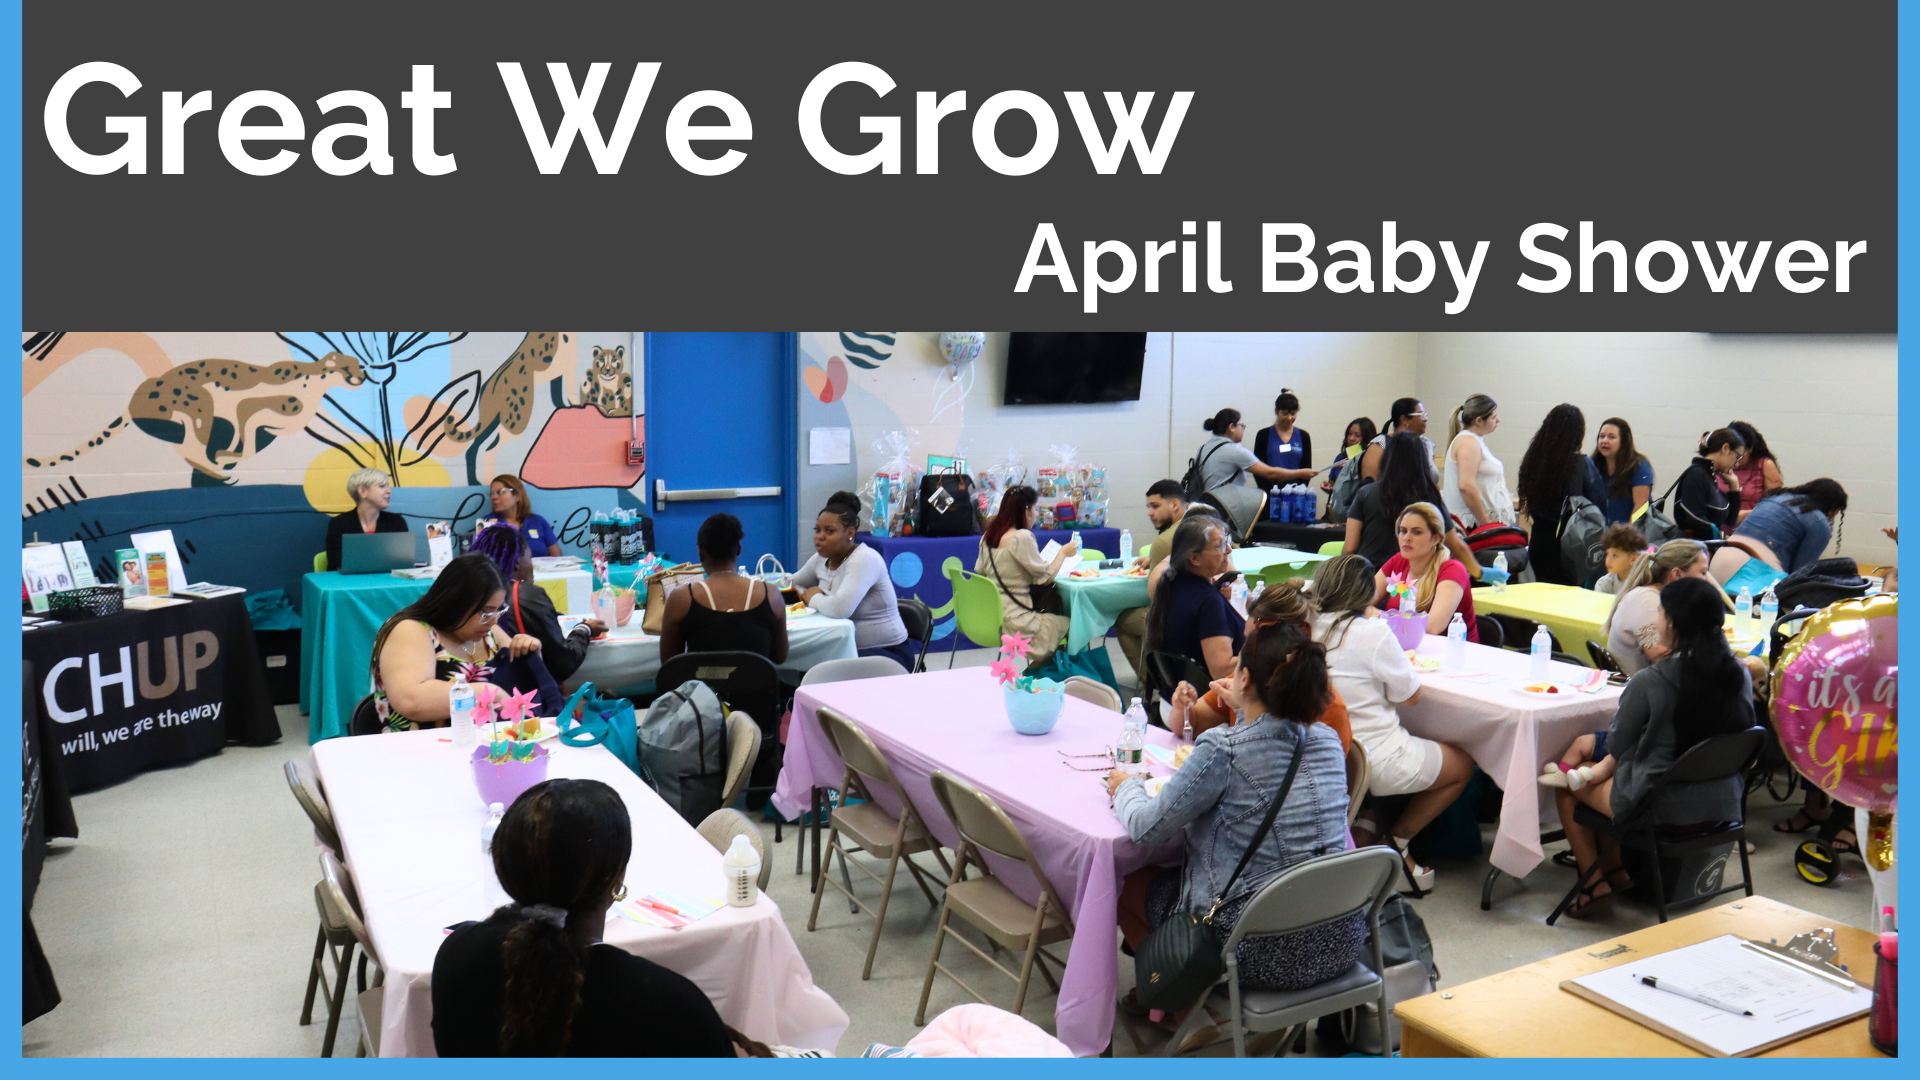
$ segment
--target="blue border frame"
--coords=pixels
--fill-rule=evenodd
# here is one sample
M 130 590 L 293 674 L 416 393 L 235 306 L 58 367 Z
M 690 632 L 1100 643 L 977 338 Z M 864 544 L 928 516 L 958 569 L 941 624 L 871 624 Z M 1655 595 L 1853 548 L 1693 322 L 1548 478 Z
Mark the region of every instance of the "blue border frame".
M 19 0 L 0 0 L 0 53 L 10 64 L 0 87 L 0 240 L 6 251 L 0 270 L 0 308 L 17 329 L 22 323 L 21 289 L 22 267 L 22 6 Z M 1920 172 L 1920 46 L 1920 19 L 1901 19 L 1898 29 L 1899 61 L 1899 323 L 1920 322 L 1920 210 L 1914 197 Z M 1145 1061 L 1116 1061 L 1093 1064 L 1001 1061 L 989 1066 L 1000 1076 L 1038 1076 L 1053 1069 L 1090 1068 L 1111 1075 L 1179 1070 L 1240 1071 L 1274 1068 L 1270 1064 L 1212 1061 L 1175 1065 Z M 132 1067 L 150 1075 L 245 1071 L 256 1077 L 260 1068 L 306 1071 L 318 1068 L 353 1068 L 345 1062 L 325 1067 L 314 1061 L 152 1062 Z M 1524 1061 L 1435 1061 L 1418 1066 L 1421 1075 L 1485 1076 L 1492 1073 L 1537 1075 L 1538 1065 Z M 1678 1060 L 1634 1062 L 1638 1076 L 1693 1075 L 1700 1069 L 1782 1070 L 1799 1067 L 1789 1062 L 1700 1063 Z M 11 931 L 0 933 L 0 957 L 7 975 L 0 983 L 0 998 L 11 1015 L 19 1015 L 21 940 Z M 455 1066 L 416 1061 L 387 1068 L 414 1070 L 461 1069 L 470 1075 L 525 1076 L 541 1067 L 509 1062 L 474 1062 Z M 23 1070 L 60 1070 L 65 1075 L 114 1075 L 128 1067 L 117 1062 L 34 1059 Z M 1898 450 L 1901 471 L 1911 473 L 1920 462 L 1920 425 L 1907 422 L 1899 433 Z M 9 848 L 0 862 L 0 886 L 9 901 L 20 896 L 21 867 L 17 851 Z M 1903 661 L 1920 650 L 1920 606 L 1902 614 Z M 19 664 L 0 664 L 0 701 L 16 701 L 21 691 Z M 21 419 L 20 399 L 0 398 L 0 424 L 19 432 Z M 0 774 L 9 785 L 19 785 L 20 758 L 0 753 Z M 1319 1072 L 1340 1068 L 1325 1060 L 1291 1059 L 1281 1068 Z M 0 488 L 18 505 L 21 490 L 19 475 L 0 468 Z M 1920 494 L 1903 486 L 1899 502 L 1902 517 L 1920 513 Z M 797 337 L 789 337 L 796 355 L 782 390 L 797 404 Z M 4 622 L 0 627 L 12 656 L 20 656 L 20 628 Z M 959 1064 L 918 1063 L 874 1068 L 966 1070 Z M 1579 1040 L 1579 1032 L 1542 1033 L 1543 1040 Z M 9 1036 L 13 1056 L 19 1057 L 22 1033 Z M 760 1066 L 720 1062 L 718 1068 L 729 1071 Z M 798 454 L 788 476 L 797 493 Z M 786 420 L 791 436 L 797 422 L 797 412 Z M 290 979 L 297 957 L 285 957 Z M 1897 1062 L 1862 1067 L 1897 1069 Z M 822 1064 L 813 1068 L 835 1069 L 848 1066 Z M 16 549 L 21 535 L 18 523 L 14 527 Z M 1575 1067 L 1593 1069 L 1589 1061 Z

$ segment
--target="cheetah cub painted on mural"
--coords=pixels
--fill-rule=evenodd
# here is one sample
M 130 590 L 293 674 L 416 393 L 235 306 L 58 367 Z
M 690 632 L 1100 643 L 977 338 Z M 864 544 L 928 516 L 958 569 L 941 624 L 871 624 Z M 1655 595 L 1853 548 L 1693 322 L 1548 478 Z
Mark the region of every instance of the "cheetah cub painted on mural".
M 580 403 L 595 405 L 606 416 L 630 416 L 633 412 L 632 376 L 626 365 L 625 346 L 610 348 L 592 347 L 592 365 L 581 385 Z

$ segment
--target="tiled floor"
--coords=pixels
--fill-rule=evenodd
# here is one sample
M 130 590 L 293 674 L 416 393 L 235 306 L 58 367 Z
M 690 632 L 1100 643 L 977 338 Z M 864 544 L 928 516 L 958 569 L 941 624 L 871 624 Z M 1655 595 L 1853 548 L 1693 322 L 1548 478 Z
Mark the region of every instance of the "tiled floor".
M 307 821 L 285 786 L 281 762 L 307 753 L 306 722 L 293 707 L 281 708 L 282 742 L 269 748 L 236 748 L 189 766 L 152 772 L 74 800 L 82 837 L 55 843 L 32 915 L 65 999 L 56 1010 L 24 1027 L 24 1053 L 36 1056 L 313 1056 L 319 1052 L 324 1020 L 303 1028 L 297 1022 L 317 922 L 312 896 L 319 871 Z M 859 979 L 871 923 L 828 893 L 817 932 L 805 930 L 810 898 L 806 877 L 793 874 L 794 829 L 773 848 L 772 893 L 816 978 L 853 1018 L 839 1052 L 856 1054 L 869 1040 L 900 1044 L 917 1032 L 912 1020 L 931 946 L 935 914 L 902 874 L 870 981 Z M 1439 865 L 1439 890 L 1417 904 L 1433 939 L 1444 984 L 1462 983 L 1654 922 L 1652 908 L 1625 901 L 1594 923 L 1542 922 L 1570 881 L 1570 872 L 1546 862 L 1522 884 L 1503 882 L 1490 912 L 1477 910 L 1485 858 Z M 1788 812 L 1762 795 L 1753 803 L 1756 891 L 1846 923 L 1866 924 L 1872 891 L 1858 863 L 1836 889 L 1814 889 L 1793 877 L 1790 842 L 1765 828 Z M 1010 1004 L 1012 985 L 960 949 L 947 949 L 972 984 Z M 1037 976 L 1025 1015 L 1050 1028 L 1054 999 Z M 350 995 L 335 1054 L 352 1055 L 359 1032 Z M 944 978 L 935 985 L 929 1014 L 968 999 Z M 985 663 L 989 653 L 962 652 L 961 663 Z M 1117 1034 L 1114 1053 L 1133 1054 L 1131 1041 Z M 1128 678 L 1125 662 L 1113 648 L 1115 668 Z

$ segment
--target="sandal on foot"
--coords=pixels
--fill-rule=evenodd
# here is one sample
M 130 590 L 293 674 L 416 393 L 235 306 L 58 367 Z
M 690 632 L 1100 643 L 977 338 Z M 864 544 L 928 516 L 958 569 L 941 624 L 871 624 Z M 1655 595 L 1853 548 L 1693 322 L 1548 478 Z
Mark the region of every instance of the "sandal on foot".
M 1604 883 L 1598 883 L 1581 890 L 1575 903 L 1564 912 L 1567 917 L 1579 920 L 1584 920 L 1595 916 L 1611 908 L 1616 893 L 1612 891 L 1596 894 L 1594 890 Z
M 1629 873 L 1623 868 L 1618 868 L 1604 874 L 1604 879 L 1613 893 L 1619 893 L 1629 891 L 1634 888 L 1636 883 Z
M 1833 836 L 1827 840 L 1829 846 L 1836 855 L 1857 855 L 1859 851 L 1858 839 L 1852 827 L 1845 827 L 1835 832 Z
M 1804 808 L 1797 811 L 1787 820 L 1775 823 L 1772 828 L 1776 833 L 1791 834 L 1799 834 L 1824 824 L 1824 820 L 1815 820 Z
M 1414 861 L 1408 853 L 1409 842 L 1388 834 L 1385 838 L 1411 869 L 1407 876 L 1411 878 L 1411 885 L 1401 884 L 1398 891 L 1424 894 L 1432 891 L 1436 876 L 1435 871 Z

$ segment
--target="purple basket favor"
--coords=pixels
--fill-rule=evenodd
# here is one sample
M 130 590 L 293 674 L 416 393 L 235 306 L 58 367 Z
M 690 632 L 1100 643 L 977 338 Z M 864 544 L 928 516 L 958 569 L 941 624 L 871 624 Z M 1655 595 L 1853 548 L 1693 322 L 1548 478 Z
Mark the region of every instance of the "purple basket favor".
M 508 760 L 497 764 L 489 759 L 489 746 L 484 742 L 474 748 L 471 761 L 475 785 L 484 806 L 497 802 L 509 808 L 517 798 L 531 787 L 547 779 L 548 767 L 548 754 L 545 745 L 536 745 L 531 759 L 524 761 Z
M 1425 634 L 1427 615 L 1419 611 L 1403 612 L 1397 609 L 1385 612 L 1385 618 L 1396 639 L 1403 649 L 1410 651 L 1417 648 Z

